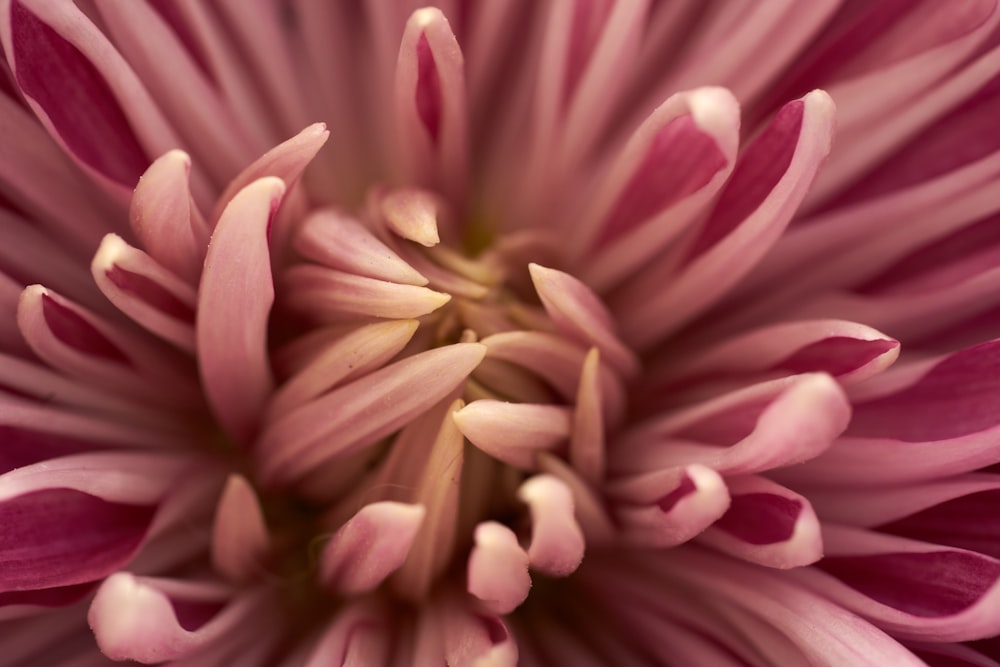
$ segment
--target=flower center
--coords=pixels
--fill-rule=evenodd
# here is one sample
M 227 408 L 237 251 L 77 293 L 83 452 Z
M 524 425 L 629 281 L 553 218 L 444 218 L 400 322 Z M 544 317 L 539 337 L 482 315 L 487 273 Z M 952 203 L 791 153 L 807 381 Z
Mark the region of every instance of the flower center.
M 312 212 L 297 227 L 291 244 L 299 255 L 280 271 L 277 311 L 284 343 L 273 355 L 279 386 L 263 418 L 254 463 L 262 497 L 279 498 L 264 509 L 282 577 L 309 570 L 334 597 L 378 592 L 413 603 L 463 587 L 493 611 L 505 614 L 520 605 L 531 585 L 529 570 L 565 577 L 582 559 L 583 534 L 574 517 L 574 496 L 601 476 L 604 432 L 622 413 L 624 378 L 585 337 L 567 335 L 567 325 L 552 314 L 573 311 L 563 303 L 546 302 L 546 284 L 572 279 L 549 267 L 557 260 L 556 243 L 535 232 L 516 232 L 494 239 L 484 225 L 461 225 L 435 194 L 414 188 L 374 189 L 358 215 L 327 209 Z

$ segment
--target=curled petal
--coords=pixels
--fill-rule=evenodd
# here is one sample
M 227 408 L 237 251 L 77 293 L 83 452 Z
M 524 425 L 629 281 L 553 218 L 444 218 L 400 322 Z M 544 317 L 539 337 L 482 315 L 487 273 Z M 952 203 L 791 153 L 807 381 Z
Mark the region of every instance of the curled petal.
M 133 660 L 147 664 L 182 658 L 210 645 L 228 632 L 233 632 L 244 622 L 256 606 L 261 604 L 260 595 L 246 594 L 234 598 L 230 587 L 209 583 L 140 577 L 120 571 L 104 581 L 90 606 L 88 620 L 103 653 L 114 660 Z
M 570 489 L 556 477 L 540 474 L 525 481 L 518 491 L 518 497 L 530 506 L 532 518 L 532 531 L 528 555 L 531 567 L 553 576 L 567 576 L 576 570 L 583 558 L 585 546 L 584 537 L 574 515 L 574 504 Z
M 808 565 L 822 558 L 822 544 L 819 521 L 807 499 L 762 477 L 743 476 L 726 478 L 732 503 L 725 513 L 711 528 L 701 534 L 700 540 L 724 552 L 761 565 L 783 569 Z
M 426 513 L 423 506 L 384 501 L 366 505 L 338 530 L 324 549 L 320 562 L 320 577 L 324 585 L 349 595 L 359 594 L 373 590 L 404 563 Z
M 469 557 L 468 566 L 468 591 L 483 602 L 493 613 L 506 614 L 514 610 L 527 598 L 531 585 L 528 569 L 530 559 L 518 542 L 516 535 L 507 527 L 493 521 L 479 524 L 474 533 L 475 544 Z
M 349 667 L 355 665 L 362 665 L 375 667 L 386 664 L 391 643 L 385 623 L 386 613 L 376 605 L 367 600 L 366 602 L 352 602 L 328 623 L 322 637 L 305 662 L 303 667 Z
M 683 468 L 657 474 L 653 473 L 611 492 L 616 499 L 614 513 L 622 527 L 622 534 L 629 542 L 654 547 L 672 547 L 694 538 L 722 516 L 730 506 L 730 496 L 723 478 L 712 469 L 695 464 Z
M 413 188 L 391 190 L 379 199 L 380 212 L 390 229 L 403 238 L 427 247 L 433 247 L 440 242 L 437 221 L 437 201 L 434 195 L 427 191 Z

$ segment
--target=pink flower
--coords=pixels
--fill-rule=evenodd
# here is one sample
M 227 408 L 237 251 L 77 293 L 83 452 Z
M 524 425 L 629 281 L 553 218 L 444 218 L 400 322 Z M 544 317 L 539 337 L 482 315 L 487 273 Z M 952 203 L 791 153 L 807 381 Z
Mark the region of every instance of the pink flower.
M 1000 211 L 1000 10 L 996 0 L 924 1 L 445 0 L 422 10 L 402 0 L 344 1 L 0 0 L 0 39 L 5 57 L 0 124 L 0 656 L 12 667 L 100 665 L 115 660 L 206 666 L 449 665 L 1000 665 Z

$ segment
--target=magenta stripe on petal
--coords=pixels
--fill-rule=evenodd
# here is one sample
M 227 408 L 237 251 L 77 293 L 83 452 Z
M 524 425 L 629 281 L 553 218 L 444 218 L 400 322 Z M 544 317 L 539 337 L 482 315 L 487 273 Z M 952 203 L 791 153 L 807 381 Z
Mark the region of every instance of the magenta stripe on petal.
M 12 42 L 16 79 L 24 93 L 40 105 L 65 143 L 80 160 L 110 179 L 130 188 L 135 185 L 149 161 L 106 81 L 83 54 L 19 2 L 15 0 L 11 4 L 10 14 Z
M 639 224 L 684 197 L 705 186 L 726 164 L 726 158 L 713 137 L 698 127 L 689 113 L 673 120 L 659 130 L 632 179 L 621 194 L 594 245 L 600 246 L 629 232 Z
M 226 606 L 226 602 L 186 599 L 172 596 L 169 601 L 179 625 L 185 630 L 192 632 L 196 631 L 212 619 Z
M 415 96 L 415 103 L 420 117 L 432 140 L 436 142 L 439 135 L 441 120 L 441 87 L 440 80 L 428 40 L 425 34 L 419 38 L 417 45 L 418 75 Z
M 751 493 L 731 496 L 731 504 L 729 510 L 713 525 L 748 543 L 756 545 L 771 544 L 788 540 L 793 534 L 802 503 L 796 500 L 769 493 Z
M 5 527 L 0 534 L 0 590 L 27 590 L 83 583 L 104 577 L 128 562 L 142 541 L 155 513 L 155 507 L 109 502 L 72 489 L 57 488 L 36 491 L 4 501 L 0 506 L 0 526 Z
M 189 323 L 193 325 L 195 321 L 195 310 L 165 289 L 161 285 L 147 277 L 115 265 L 109 269 L 105 273 L 109 280 L 122 290 L 136 295 L 140 299 L 164 313 L 176 319 Z
M 876 555 L 827 557 L 819 562 L 817 566 L 862 593 L 881 603 L 915 616 L 930 618 L 954 615 L 975 604 L 1000 577 L 1000 562 L 976 554 L 956 551 L 939 551 L 920 553 L 896 553 Z
M 1000 559 L 1000 514 L 997 510 L 1000 505 L 1000 490 L 989 490 L 960 497 L 938 504 L 899 520 L 880 526 L 879 531 L 921 541 L 951 546 L 978 552 Z
M 98 357 L 129 366 L 133 365 L 125 354 L 94 327 L 78 314 L 44 293 L 41 296 L 42 311 L 45 321 L 54 336 L 66 345 L 90 356 Z
M 19 605 L 35 605 L 45 607 L 60 607 L 67 606 L 79 601 L 96 588 L 96 582 L 88 582 L 86 583 L 33 590 L 11 591 L 0 593 L 0 607 Z
M 65 455 L 96 450 L 99 446 L 92 442 L 67 436 L 41 432 L 14 426 L 0 425 L 0 475 L 16 468 Z
M 988 342 L 962 350 L 946 358 L 915 384 L 897 393 L 875 400 L 854 404 L 854 415 L 846 435 L 857 437 L 891 438 L 911 442 L 917 442 L 949 439 L 984 431 L 1000 423 L 1000 412 L 996 409 L 1000 399 L 1000 342 Z
M 771 370 L 786 370 L 796 374 L 820 370 L 838 376 L 856 370 L 899 345 L 895 340 L 883 339 L 865 340 L 843 336 L 835 336 L 812 343 L 798 350 L 792 355 L 773 366 Z
M 755 140 L 738 160 L 731 177 L 717 203 L 711 217 L 702 230 L 697 240 L 690 249 L 687 258 L 688 263 L 723 238 L 756 209 L 785 174 L 795 152 L 805 110 L 805 101 L 797 100 L 787 104 L 781 109 L 762 135 Z
M 678 502 L 698 489 L 688 473 L 684 473 L 680 482 L 677 487 L 659 499 L 656 503 L 662 512 L 669 513 Z

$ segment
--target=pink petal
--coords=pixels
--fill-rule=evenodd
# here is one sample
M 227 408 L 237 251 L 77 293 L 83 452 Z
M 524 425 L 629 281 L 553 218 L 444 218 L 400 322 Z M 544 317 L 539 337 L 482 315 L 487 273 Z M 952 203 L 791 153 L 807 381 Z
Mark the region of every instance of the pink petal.
M 242 475 L 230 474 L 217 506 L 212 532 L 212 562 L 215 569 L 235 582 L 243 582 L 260 575 L 270 548 L 270 539 L 261 507 L 255 492 L 246 479 Z
M 614 320 L 600 299 L 582 282 L 567 273 L 543 267 L 537 264 L 528 264 L 534 286 L 547 312 L 557 327 L 569 336 L 587 345 L 595 345 L 616 369 L 625 377 L 630 377 L 638 373 L 638 362 L 634 354 L 622 343 L 614 329 Z
M 585 546 L 584 537 L 574 516 L 574 505 L 572 495 L 568 487 L 556 478 L 548 475 L 538 475 L 525 481 L 518 490 L 518 497 L 530 507 L 532 519 L 531 539 L 528 554 L 531 567 L 552 576 L 567 576 L 578 568 L 583 558 Z
M 146 250 L 155 260 L 193 285 L 198 284 L 210 232 L 193 201 L 189 187 L 190 159 L 184 152 L 173 150 L 160 157 L 147 168 L 136 186 L 131 202 L 129 215 L 132 228 Z
M 306 218 L 295 237 L 295 249 L 306 258 L 346 273 L 390 282 L 421 286 L 427 285 L 427 280 L 397 255 L 362 224 L 346 214 L 334 209 L 320 209 Z
M 423 287 L 380 280 L 308 264 L 301 264 L 284 271 L 282 286 L 287 294 L 287 302 L 292 308 L 322 320 L 334 322 L 367 317 L 402 319 L 416 318 L 431 313 L 450 301 L 451 295 Z
M 415 188 L 405 188 L 388 191 L 378 202 L 381 214 L 390 229 L 401 237 L 427 247 L 433 247 L 440 242 L 437 221 L 437 210 L 439 203 L 434 194 L 428 191 Z
M 182 658 L 208 646 L 229 632 L 235 631 L 260 601 L 260 595 L 246 594 L 235 598 L 228 587 L 212 583 L 141 577 L 120 571 L 105 580 L 90 606 L 88 618 L 102 652 L 114 660 L 133 660 L 147 664 Z
M 600 355 L 595 347 L 588 354 L 581 370 L 579 387 L 576 399 L 569 450 L 569 460 L 580 473 L 582 477 L 593 484 L 598 484 L 604 477 L 606 464 L 605 441 L 605 425 L 603 417 L 600 377 Z
M 963 641 L 995 634 L 1000 623 L 1000 562 L 977 553 L 937 546 L 829 524 L 823 527 L 827 555 L 818 565 L 819 570 L 799 570 L 794 577 L 839 604 L 869 619 L 901 638 L 923 641 Z
M 536 469 L 538 453 L 553 449 L 569 439 L 571 425 L 571 414 L 567 408 L 550 405 L 519 404 L 488 400 L 480 400 L 473 402 L 455 414 L 455 421 L 460 431 L 477 447 L 491 456 L 519 469 L 532 470 Z
M 466 599 L 451 598 L 440 606 L 444 608 L 433 610 L 439 614 L 442 631 L 446 664 L 461 665 L 470 665 L 483 664 L 492 667 L 515 667 L 518 663 L 518 650 L 516 641 L 499 617 L 471 608 Z
M 821 374 L 806 374 L 753 386 L 637 427 L 611 448 L 609 459 L 611 470 L 630 471 L 635 473 L 698 462 L 729 474 L 744 474 L 777 468 L 812 459 L 828 448 L 847 425 L 850 417 L 850 406 L 838 385 L 828 376 Z
M 710 468 L 695 464 L 683 468 L 649 474 L 609 490 L 609 496 L 615 500 L 613 512 L 621 528 L 622 537 L 629 543 L 658 548 L 675 546 L 684 543 L 701 533 L 724 514 L 730 505 L 730 496 L 723 478 Z
M 345 381 L 362 376 L 383 366 L 401 351 L 410 340 L 417 329 L 419 323 L 414 320 L 391 320 L 384 322 L 378 322 L 351 329 L 327 344 L 311 359 L 309 363 L 280 386 L 269 403 L 267 410 L 270 418 L 279 418 L 295 408 L 316 398 Z
M 325 547 L 320 558 L 320 578 L 323 583 L 334 590 L 349 595 L 355 595 L 372 591 L 401 566 L 406 560 L 426 513 L 423 506 L 391 502 L 379 502 L 366 505 L 338 530 Z
M 354 665 L 363 665 L 375 667 L 385 665 L 391 645 L 385 621 L 386 615 L 385 611 L 369 601 L 349 603 L 333 620 L 329 621 L 322 637 L 310 654 L 303 667 L 346 667 Z
M 790 103 L 783 108 L 768 127 L 741 156 L 730 179 L 716 202 L 713 212 L 681 253 L 664 265 L 681 271 L 678 276 L 669 280 L 667 289 L 663 289 L 665 269 L 649 271 L 629 287 L 627 294 L 616 300 L 612 307 L 618 315 L 624 337 L 638 347 L 647 347 L 707 308 L 750 269 L 781 235 L 806 193 L 820 164 L 829 150 L 833 130 L 834 108 L 830 98 L 820 91 L 814 91 L 800 100 Z
M 590 200 L 568 243 L 587 249 L 589 257 L 580 269 L 588 284 L 602 292 L 657 254 L 690 225 L 729 176 L 736 158 L 739 129 L 739 106 L 729 92 L 719 88 L 704 88 L 673 96 L 656 109 L 634 133 Z
M 99 30 L 70 2 L 42 3 L 11 0 L 4 38 L 6 51 L 18 84 L 42 122 L 74 158 L 125 192 L 133 187 L 149 161 L 149 154 L 157 154 L 176 144 L 176 139 L 133 71 L 129 68 Z
M 485 607 L 495 614 L 507 614 L 514 610 L 527 598 L 532 583 L 528 573 L 529 557 L 519 544 L 516 535 L 504 525 L 491 521 L 477 525 L 474 534 L 475 543 L 468 560 L 468 591 L 484 603 Z
M 143 251 L 132 247 L 116 235 L 107 235 L 90 265 L 94 280 L 105 296 L 120 310 L 151 332 L 189 352 L 195 351 L 195 304 L 198 296 L 192 287 L 164 268 Z
M 725 478 L 732 499 L 728 510 L 714 525 L 701 535 L 700 540 L 726 553 L 760 565 L 782 569 L 804 566 L 815 562 L 821 558 L 823 549 L 819 520 L 806 498 L 762 477 L 742 476 Z
M 398 177 L 405 181 L 440 187 L 457 194 L 464 187 L 467 144 L 466 92 L 461 50 L 443 13 L 434 7 L 416 10 L 407 22 L 400 46 L 395 77 L 395 110 L 399 157 L 402 170 Z
M 284 482 L 304 474 L 315 465 L 358 450 L 393 432 L 442 399 L 459 386 L 485 355 L 485 348 L 477 343 L 451 345 L 422 353 L 385 367 L 326 394 L 267 427 L 256 444 L 262 478 L 272 483 Z
M 274 293 L 272 284 L 268 246 L 268 227 L 285 191 L 285 186 L 279 179 L 271 177 L 256 181 L 239 192 L 227 206 L 212 236 L 199 289 L 198 314 L 196 329 L 200 371 L 207 396 L 219 420 L 231 436 L 241 443 L 249 443 L 256 429 L 260 414 L 273 388 L 267 353 L 267 324 Z

